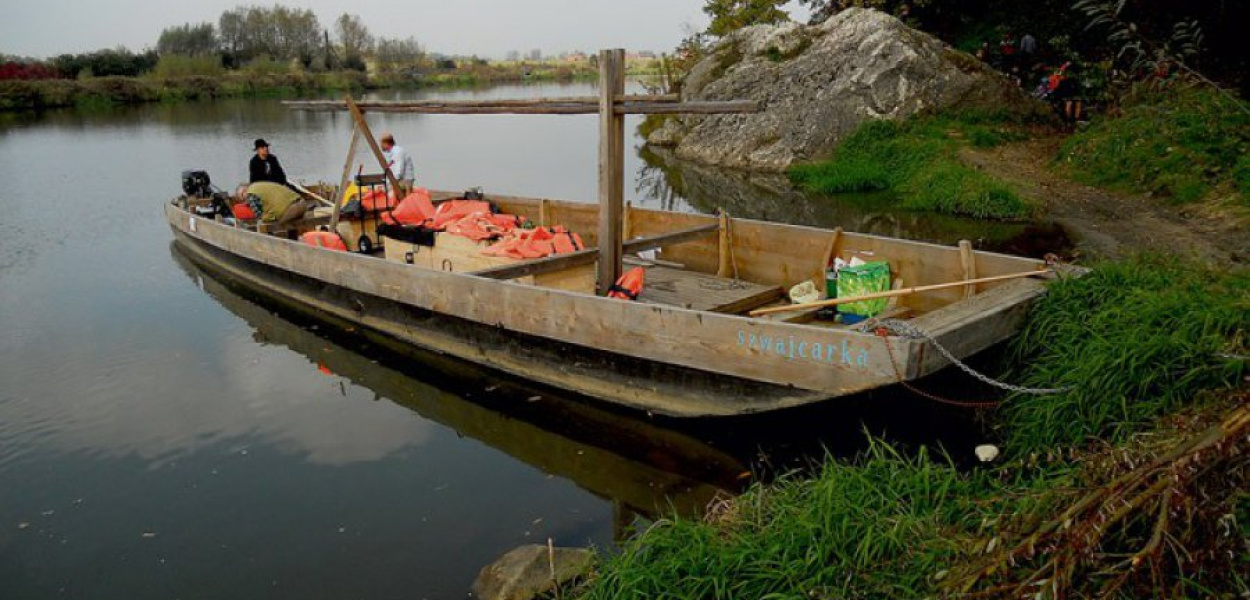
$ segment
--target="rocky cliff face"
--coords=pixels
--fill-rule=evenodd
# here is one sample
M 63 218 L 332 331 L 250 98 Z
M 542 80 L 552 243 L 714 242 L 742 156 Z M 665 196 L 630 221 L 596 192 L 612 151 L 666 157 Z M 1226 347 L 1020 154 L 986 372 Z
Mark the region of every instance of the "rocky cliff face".
M 1028 111 L 1036 109 L 1028 97 L 1003 75 L 925 33 L 913 30 L 889 15 L 871 9 L 848 9 L 814 27 L 795 23 L 749 27 L 729 35 L 687 76 L 682 93 L 684 100 L 755 100 L 764 108 L 760 114 L 673 117 L 648 137 L 650 144 L 674 147 L 677 157 L 720 166 L 780 172 L 793 163 L 823 157 L 862 122 L 869 119 L 902 119 L 923 111 L 973 109 Z

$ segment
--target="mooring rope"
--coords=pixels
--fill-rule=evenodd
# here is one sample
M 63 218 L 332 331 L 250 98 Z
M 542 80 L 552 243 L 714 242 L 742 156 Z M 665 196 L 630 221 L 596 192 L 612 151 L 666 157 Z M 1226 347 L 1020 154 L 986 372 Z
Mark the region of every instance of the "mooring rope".
M 1030 395 L 1051 395 L 1065 393 L 1072 390 L 1074 386 L 1059 388 L 1032 388 L 1010 384 L 992 378 L 974 369 L 956 357 L 933 337 L 910 323 L 894 319 L 883 319 L 876 324 L 876 333 L 884 342 L 889 353 L 890 361 L 901 384 L 908 389 L 924 397 L 942 403 L 956 406 L 978 408 L 997 406 L 1000 402 L 964 402 L 947 399 L 919 390 L 905 381 L 896 364 L 888 337 L 892 333 L 904 338 L 927 341 L 949 361 L 974 378 L 990 386 L 1014 393 Z

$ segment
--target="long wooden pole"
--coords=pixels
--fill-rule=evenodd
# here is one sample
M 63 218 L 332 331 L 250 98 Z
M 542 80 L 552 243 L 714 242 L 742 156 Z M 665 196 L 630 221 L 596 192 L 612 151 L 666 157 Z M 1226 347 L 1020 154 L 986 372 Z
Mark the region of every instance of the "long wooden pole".
M 597 290 L 600 295 L 605 295 L 622 273 L 624 158 L 624 117 L 615 111 L 615 101 L 624 91 L 624 49 L 619 49 L 601 50 L 599 58 L 600 74 L 600 96 L 599 100 L 600 118 L 599 181 L 599 209 Z
M 601 110 L 597 102 L 553 102 L 537 100 L 533 101 L 509 101 L 498 103 L 479 101 L 464 103 L 452 101 L 431 103 L 370 103 L 358 105 L 361 110 L 383 113 L 474 115 L 491 114 L 568 115 L 598 114 Z M 617 102 L 612 109 L 616 114 L 742 114 L 759 112 L 759 104 L 752 101 L 633 102 Z M 346 109 L 342 103 L 290 103 L 287 107 L 294 110 L 317 111 L 333 111 Z
M 345 101 L 360 131 L 364 136 L 372 152 L 379 164 L 391 188 L 397 196 L 400 192 L 398 182 L 390 168 L 383 153 L 365 119 L 363 114 L 352 98 L 348 96 Z
M 524 98 L 516 99 L 463 100 L 419 100 L 381 101 L 356 101 L 357 106 L 364 111 L 391 107 L 439 107 L 446 106 L 469 107 L 524 106 L 539 106 L 557 104 L 587 104 L 598 106 L 599 96 L 577 97 Z M 347 107 L 344 102 L 336 100 L 288 100 L 281 103 L 291 108 L 306 110 L 343 110 Z M 643 95 L 620 95 L 615 98 L 616 103 L 671 103 L 680 101 L 679 94 L 647 94 Z
M 1049 268 L 1035 271 L 1020 272 L 983 278 L 927 285 L 849 297 L 836 298 L 815 302 L 768 308 L 751 311 L 749 315 L 753 317 L 769 314 L 802 310 L 817 308 L 861 301 L 909 295 L 916 293 L 986 283 L 1043 275 L 1052 272 Z
M 357 149 L 360 132 L 353 119 L 351 139 L 339 185 L 337 189 L 330 225 L 331 231 L 337 232 L 337 227 L 341 212 L 341 207 L 343 200 L 343 196 L 350 179 L 351 169 Z

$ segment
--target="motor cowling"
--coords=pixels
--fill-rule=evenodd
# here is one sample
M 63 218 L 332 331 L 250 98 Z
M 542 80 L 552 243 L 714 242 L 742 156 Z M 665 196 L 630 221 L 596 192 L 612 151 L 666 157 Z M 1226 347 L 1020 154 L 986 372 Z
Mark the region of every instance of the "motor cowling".
M 211 183 L 208 172 L 200 170 L 188 170 L 181 173 L 183 191 L 188 197 L 205 198 L 212 196 Z

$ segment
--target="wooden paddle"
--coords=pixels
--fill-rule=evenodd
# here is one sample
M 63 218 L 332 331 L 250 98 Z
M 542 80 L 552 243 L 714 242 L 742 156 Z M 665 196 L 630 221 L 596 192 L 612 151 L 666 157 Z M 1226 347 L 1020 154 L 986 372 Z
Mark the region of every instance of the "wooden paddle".
M 1047 269 L 1001 275 L 976 279 L 972 279 L 893 290 L 856 296 L 829 299 L 816 302 L 760 309 L 752 311 L 748 314 L 753 317 L 769 314 L 810 309 L 868 300 L 909 295 L 915 293 L 985 283 L 1042 275 L 1054 271 Z
M 332 202 L 322 197 L 301 185 L 300 183 L 289 182 L 290 186 L 297 191 L 307 196 L 328 206 L 335 206 Z

